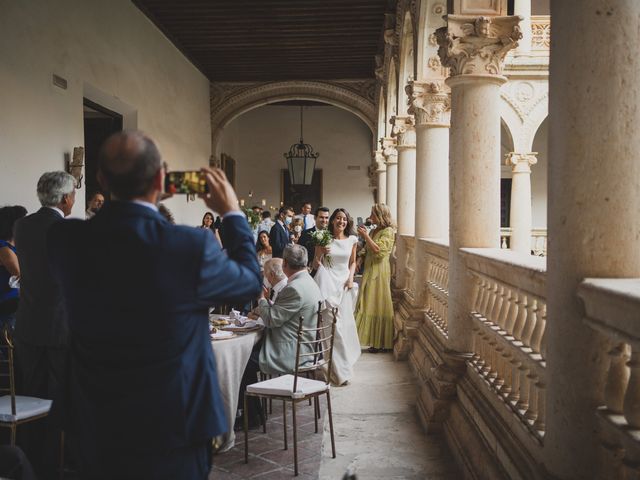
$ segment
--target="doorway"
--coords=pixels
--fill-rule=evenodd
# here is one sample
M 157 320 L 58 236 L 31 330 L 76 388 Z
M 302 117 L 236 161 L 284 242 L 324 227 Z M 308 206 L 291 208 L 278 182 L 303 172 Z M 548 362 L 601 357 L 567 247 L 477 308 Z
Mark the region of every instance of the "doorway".
M 296 213 L 300 212 L 302 206 L 306 203 L 310 203 L 313 211 L 322 205 L 322 169 L 315 169 L 314 172 L 311 185 L 292 185 L 290 179 L 289 171 L 286 169 L 281 169 L 281 198 L 284 205 L 292 207 Z
M 123 118 L 121 114 L 110 110 L 84 97 L 83 103 L 84 138 L 85 158 L 85 209 L 88 209 L 88 203 L 96 192 L 102 192 L 107 202 L 110 198 L 109 192 L 105 192 L 100 186 L 97 179 L 98 161 L 98 155 L 100 148 L 106 139 L 114 133 L 122 131 L 123 123 Z

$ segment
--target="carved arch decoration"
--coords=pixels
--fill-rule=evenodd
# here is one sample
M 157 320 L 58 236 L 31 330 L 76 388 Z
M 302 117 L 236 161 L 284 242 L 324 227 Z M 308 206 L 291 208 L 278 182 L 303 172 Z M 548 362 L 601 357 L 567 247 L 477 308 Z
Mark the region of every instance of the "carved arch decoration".
M 391 127 L 389 123 L 392 118 L 398 114 L 398 99 L 397 95 L 398 91 L 398 79 L 396 69 L 396 62 L 394 58 L 391 58 L 389 65 L 389 71 L 386 88 L 387 89 L 386 96 L 386 113 L 385 136 L 390 137 L 391 131 Z
M 400 50 L 399 52 L 400 64 L 398 72 L 398 104 L 397 111 L 398 115 L 407 115 L 408 106 L 408 96 L 405 89 L 409 82 L 415 78 L 415 50 L 413 22 L 410 10 L 407 10 L 404 15 L 400 39 Z
M 530 152 L 536 132 L 548 114 L 548 83 L 546 79 L 528 80 L 509 79 L 511 80 L 501 88 L 501 103 L 500 108 L 501 116 L 507 125 L 513 136 L 514 148 L 519 152 Z
M 212 149 L 214 159 L 220 157 L 221 141 L 224 129 L 230 122 L 244 113 L 256 108 L 277 102 L 293 100 L 307 100 L 323 102 L 349 111 L 361 119 L 368 127 L 375 139 L 377 113 L 374 102 L 375 92 L 375 80 L 366 80 L 362 81 L 327 82 L 311 81 L 287 81 L 256 84 L 211 84 L 210 93 L 211 113 Z
M 430 78 L 445 78 L 447 74 L 446 68 L 442 67 L 439 57 L 437 53 L 438 49 L 435 33 L 436 29 L 447 25 L 443 17 L 447 13 L 446 6 L 446 0 L 421 0 L 419 8 L 416 36 L 416 73 L 418 81 Z

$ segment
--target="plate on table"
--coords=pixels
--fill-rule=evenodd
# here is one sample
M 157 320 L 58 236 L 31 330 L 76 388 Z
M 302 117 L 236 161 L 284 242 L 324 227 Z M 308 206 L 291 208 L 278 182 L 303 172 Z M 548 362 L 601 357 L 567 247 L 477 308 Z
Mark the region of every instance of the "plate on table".
M 235 333 L 231 332 L 232 331 L 217 330 L 216 332 L 212 333 L 210 333 L 210 338 L 213 340 L 222 340 L 231 338 L 235 337 Z

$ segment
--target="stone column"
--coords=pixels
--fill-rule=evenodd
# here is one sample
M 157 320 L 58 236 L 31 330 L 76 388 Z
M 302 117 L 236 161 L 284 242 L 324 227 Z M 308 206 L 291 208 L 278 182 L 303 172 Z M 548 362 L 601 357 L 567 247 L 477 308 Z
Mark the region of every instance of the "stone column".
M 381 149 L 375 152 L 376 175 L 377 177 L 377 203 L 387 204 L 387 171 L 385 162 L 385 158 Z
M 410 97 L 412 100 L 409 112 L 415 116 L 416 140 L 415 216 L 415 231 L 416 253 L 421 238 L 447 238 L 449 230 L 449 154 L 450 100 L 448 89 L 440 80 L 427 83 L 412 81 Z M 428 266 L 423 256 L 416 254 L 414 285 L 413 289 L 416 307 L 422 308 L 426 302 L 424 284 Z
M 386 137 L 381 139 L 381 143 L 386 166 L 386 196 L 387 204 L 389 208 L 394 222 L 397 222 L 397 186 L 398 154 L 396 147 L 396 138 Z
M 500 234 L 500 125 L 500 87 L 507 79 L 501 75 L 505 56 L 514 47 L 521 36 L 518 26 L 520 17 L 478 17 L 447 15 L 448 26 L 436 30 L 436 36 L 440 47 L 438 51 L 442 64 L 450 69 L 450 76 L 446 82 L 452 92 L 451 109 L 450 156 L 450 234 L 448 327 L 449 331 L 449 348 L 462 353 L 471 352 L 471 326 L 469 316 L 472 297 L 472 283 L 458 249 L 465 247 L 499 248 Z
M 585 277 L 640 277 L 640 198 L 638 153 L 640 149 L 640 47 L 636 41 L 640 27 L 640 2 L 634 1 L 608 3 L 600 0 L 565 0 L 551 3 L 553 46 L 550 70 L 548 225 L 550 238 L 547 263 L 548 319 L 545 332 L 547 369 L 547 412 L 544 445 L 545 465 L 554 478 L 573 479 L 594 478 L 598 456 L 598 427 L 596 407 L 603 404 L 602 394 L 608 357 L 600 336 L 584 324 L 585 311 L 576 294 L 576 288 Z
M 396 147 L 398 154 L 398 176 L 397 199 L 397 217 L 398 233 L 401 235 L 413 235 L 415 230 L 415 181 L 416 159 L 416 134 L 414 124 L 414 120 L 412 116 L 396 116 L 391 119 L 393 126 L 393 134 L 397 141 Z
M 506 155 L 506 159 L 505 164 L 512 167 L 512 179 L 510 209 L 510 224 L 512 232 L 510 240 L 510 249 L 519 253 L 529 255 L 531 250 L 532 209 L 531 192 L 531 166 L 537 163 L 536 153 L 517 153 L 513 152 Z
M 520 28 L 522 33 L 522 39 L 518 42 L 518 46 L 515 53 L 524 54 L 528 54 L 531 52 L 532 40 L 531 13 L 531 0 L 514 0 L 514 15 L 522 16 L 522 20 L 520 24 Z
M 415 225 L 415 238 L 447 238 L 449 229 L 449 146 L 450 108 L 450 96 L 446 87 L 442 82 L 420 83 L 414 81 L 412 85 L 412 104 L 411 111 L 415 114 L 416 132 Z

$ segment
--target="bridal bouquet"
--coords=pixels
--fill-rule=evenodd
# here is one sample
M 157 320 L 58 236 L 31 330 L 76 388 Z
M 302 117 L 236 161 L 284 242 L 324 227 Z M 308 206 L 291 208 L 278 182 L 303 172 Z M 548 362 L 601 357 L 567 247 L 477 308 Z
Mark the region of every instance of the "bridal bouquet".
M 311 241 L 314 246 L 326 247 L 330 245 L 333 240 L 333 238 L 329 230 L 325 229 L 326 230 L 317 230 L 311 234 Z M 331 258 L 329 254 L 325 254 L 324 259 L 329 267 L 333 266 L 332 265 Z

